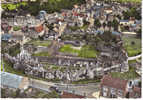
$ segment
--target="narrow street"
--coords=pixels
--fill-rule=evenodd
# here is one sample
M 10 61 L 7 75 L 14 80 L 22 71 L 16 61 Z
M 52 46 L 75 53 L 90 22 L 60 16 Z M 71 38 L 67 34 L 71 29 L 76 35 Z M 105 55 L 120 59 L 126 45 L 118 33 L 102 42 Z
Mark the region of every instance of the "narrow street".
M 58 90 L 63 91 L 64 91 L 77 94 L 85 96 L 83 95 L 85 95 L 89 97 L 93 96 L 92 95 L 92 93 L 99 91 L 100 84 L 98 83 L 93 83 L 81 85 L 78 85 L 74 84 L 76 85 L 72 84 L 62 84 L 60 83 L 56 84 L 58 83 L 47 82 L 39 80 L 34 79 L 30 79 L 30 83 L 29 86 L 35 88 L 48 92 L 50 92 L 50 89 L 48 89 L 52 86 L 57 87 Z

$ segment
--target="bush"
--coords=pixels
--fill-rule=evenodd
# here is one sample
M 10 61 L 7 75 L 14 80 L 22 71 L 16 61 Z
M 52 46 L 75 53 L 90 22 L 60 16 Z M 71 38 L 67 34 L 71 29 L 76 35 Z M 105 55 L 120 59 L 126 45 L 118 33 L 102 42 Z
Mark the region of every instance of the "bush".
M 21 29 L 21 27 L 20 26 L 16 26 L 12 28 L 14 29 L 12 30 L 17 31 Z

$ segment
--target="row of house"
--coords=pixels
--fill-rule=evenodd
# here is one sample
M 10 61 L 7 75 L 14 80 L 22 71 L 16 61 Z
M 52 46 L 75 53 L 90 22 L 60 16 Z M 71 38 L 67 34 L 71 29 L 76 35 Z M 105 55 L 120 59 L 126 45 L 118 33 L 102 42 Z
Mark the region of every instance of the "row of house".
M 101 81 L 100 88 L 100 97 L 113 98 L 140 98 L 141 96 L 141 87 L 139 87 L 139 82 L 135 82 L 134 80 L 126 80 L 118 78 L 115 78 L 110 75 L 107 75 L 103 76 L 103 77 Z

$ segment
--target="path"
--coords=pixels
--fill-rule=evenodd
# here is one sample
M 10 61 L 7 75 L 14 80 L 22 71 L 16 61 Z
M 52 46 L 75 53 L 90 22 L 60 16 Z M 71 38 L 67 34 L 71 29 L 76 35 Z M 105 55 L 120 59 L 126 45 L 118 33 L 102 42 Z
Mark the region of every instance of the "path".
M 128 61 L 131 60 L 135 60 L 141 57 L 143 55 L 141 54 L 136 56 L 130 57 L 128 57 Z

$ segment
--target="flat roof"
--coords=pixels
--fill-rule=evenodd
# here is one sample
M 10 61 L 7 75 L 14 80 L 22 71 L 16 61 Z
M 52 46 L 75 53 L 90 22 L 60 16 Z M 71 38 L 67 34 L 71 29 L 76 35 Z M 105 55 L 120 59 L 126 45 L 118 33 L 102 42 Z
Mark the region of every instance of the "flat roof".
M 18 75 L 6 72 L 0 72 L 0 80 L 2 85 L 7 86 L 11 88 L 19 88 L 20 83 L 21 84 L 23 77 L 22 76 L 18 76 Z

